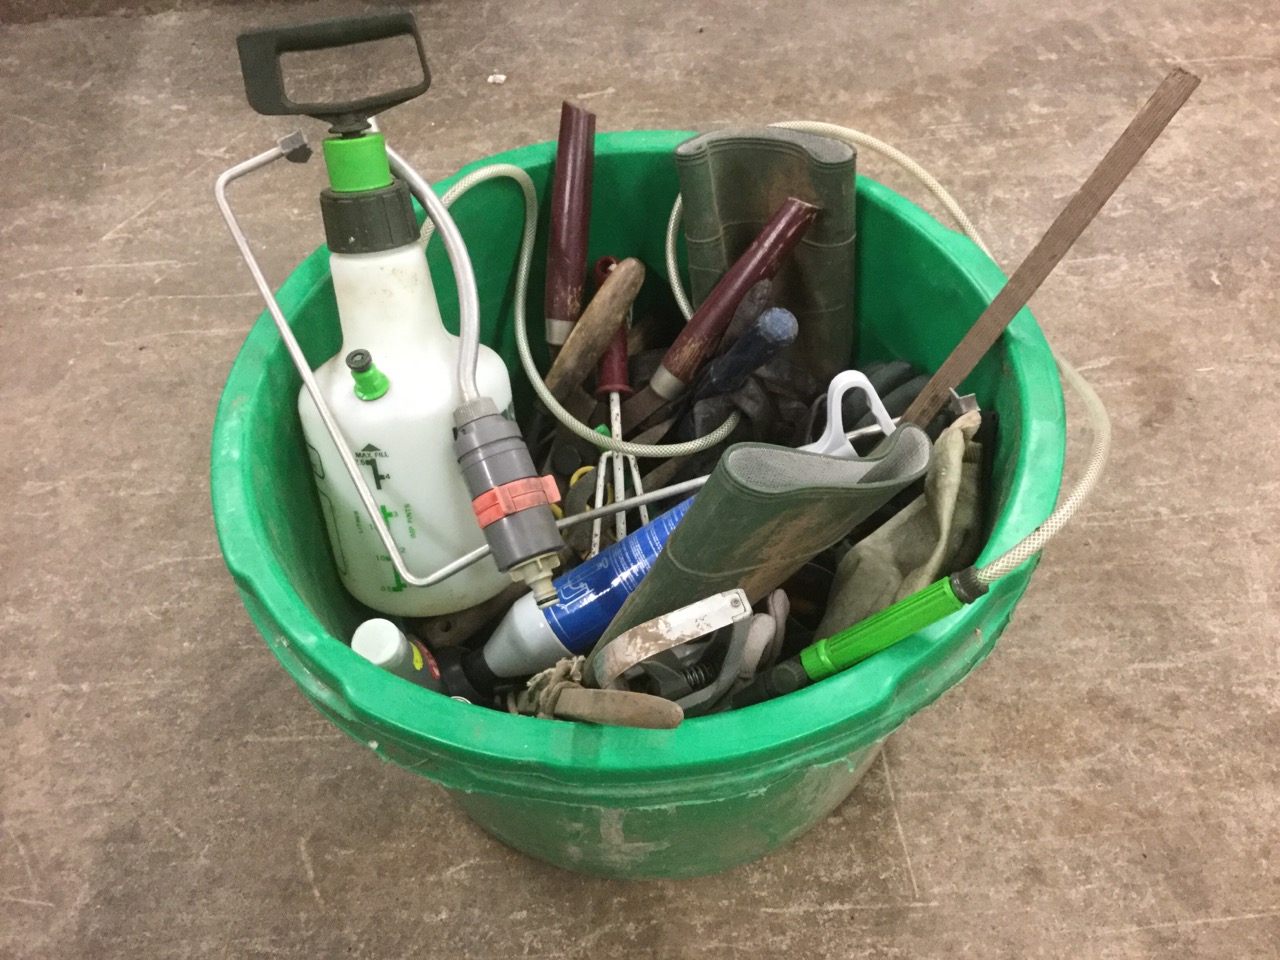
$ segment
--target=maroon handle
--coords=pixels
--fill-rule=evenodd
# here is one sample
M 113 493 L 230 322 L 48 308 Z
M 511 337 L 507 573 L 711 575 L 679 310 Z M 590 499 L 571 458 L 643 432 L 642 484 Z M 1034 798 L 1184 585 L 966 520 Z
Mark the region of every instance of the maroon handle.
M 595 114 L 566 100 L 562 105 L 557 152 L 550 204 L 550 231 L 548 246 L 545 300 L 545 315 L 548 320 L 547 341 L 556 346 L 563 344 L 573 323 L 577 321 L 582 311 L 587 263 L 588 224 L 590 219 L 595 127 Z
M 603 355 L 599 364 L 595 394 L 598 399 L 606 399 L 609 393 L 617 393 L 623 397 L 630 396 L 633 392 L 629 382 L 628 353 L 628 326 L 624 324 L 618 328 Z M 604 256 L 597 261 L 594 268 L 594 278 L 598 290 L 611 270 L 620 262 L 616 257 Z
M 819 212 L 819 207 L 792 197 L 785 200 L 744 253 L 729 269 L 687 323 L 663 358 L 662 368 L 686 386 L 716 347 L 741 300 L 752 286 L 761 280 L 773 277 L 783 260 L 796 246 Z
M 611 393 L 616 393 L 623 397 L 629 397 L 633 391 L 629 383 L 628 358 L 628 332 L 624 326 L 619 327 L 601 359 L 597 379 L 598 383 L 595 393 L 597 398 L 604 399 Z

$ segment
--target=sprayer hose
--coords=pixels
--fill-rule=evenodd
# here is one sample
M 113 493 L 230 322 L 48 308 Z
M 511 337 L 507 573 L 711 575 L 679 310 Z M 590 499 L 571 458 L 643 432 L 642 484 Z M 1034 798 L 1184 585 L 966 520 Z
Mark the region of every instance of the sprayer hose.
M 481 329 L 478 293 L 468 250 L 456 226 L 447 213 L 447 205 L 442 203 L 425 179 L 394 150 L 387 145 L 386 152 L 391 170 L 404 181 L 427 213 L 429 228 L 424 235 L 438 228 L 455 277 L 459 304 L 459 349 L 456 372 L 458 390 L 461 402 L 473 402 L 480 396 L 477 380 L 480 335 Z M 375 121 L 370 127 L 378 129 Z

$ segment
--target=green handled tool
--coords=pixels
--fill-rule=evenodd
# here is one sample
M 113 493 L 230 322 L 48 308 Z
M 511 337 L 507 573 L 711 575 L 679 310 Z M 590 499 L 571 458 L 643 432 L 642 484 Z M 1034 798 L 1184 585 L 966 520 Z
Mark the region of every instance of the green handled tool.
M 941 580 L 830 637 L 815 642 L 798 655 L 759 674 L 751 684 L 732 696 L 732 708 L 740 708 L 790 693 L 849 668 L 973 602 L 988 591 L 987 585 L 978 579 L 976 570 L 971 567 Z

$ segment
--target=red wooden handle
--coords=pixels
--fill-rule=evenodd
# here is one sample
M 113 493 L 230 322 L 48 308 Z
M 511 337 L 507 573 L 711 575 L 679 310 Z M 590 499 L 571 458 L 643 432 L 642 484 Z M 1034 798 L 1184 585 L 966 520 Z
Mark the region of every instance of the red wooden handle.
M 794 249 L 819 212 L 818 207 L 795 198 L 787 198 L 743 254 L 729 269 L 690 319 L 663 358 L 662 365 L 672 376 L 687 385 L 716 347 L 742 298 L 754 284 L 775 274 L 784 258 Z
M 545 315 L 548 319 L 548 342 L 558 346 L 566 339 L 569 326 L 577 321 L 583 307 L 593 168 L 595 115 L 579 105 L 565 101 L 562 107 L 557 154 L 551 193 L 545 305 Z
M 628 335 L 627 324 L 623 323 L 617 330 L 602 356 L 598 370 L 595 396 L 600 399 L 606 399 L 609 393 L 617 393 L 623 397 L 630 396 L 633 392 L 629 382 L 628 351 Z M 597 261 L 594 268 L 594 277 L 598 289 L 602 286 L 609 273 L 619 262 L 617 258 L 610 256 L 604 256 Z

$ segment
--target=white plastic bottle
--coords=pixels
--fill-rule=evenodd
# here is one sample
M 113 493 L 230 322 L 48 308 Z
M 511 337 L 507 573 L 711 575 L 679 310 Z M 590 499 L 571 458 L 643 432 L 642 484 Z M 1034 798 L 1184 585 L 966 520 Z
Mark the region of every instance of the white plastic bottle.
M 408 637 L 393 623 L 385 619 L 377 618 L 363 622 L 352 636 L 352 650 L 371 663 L 427 689 L 443 692 L 440 671 L 432 654 L 421 642 Z
M 460 402 L 456 382 L 457 338 L 445 331 L 422 248 L 417 243 L 401 249 L 365 254 L 332 254 L 331 267 L 342 330 L 342 350 L 316 370 L 317 383 L 357 460 L 410 571 L 425 576 L 485 543 L 452 447 L 453 411 Z M 351 595 L 377 611 L 398 615 L 425 616 L 457 611 L 496 596 L 510 581 L 488 557 L 433 587 L 407 587 L 396 572 L 349 479 L 305 388 L 299 395 L 299 409 L 338 571 Z M 386 393 L 373 401 L 359 398 L 344 358 L 355 349 L 366 350 L 390 384 Z M 477 378 L 480 390 L 502 408 L 511 404 L 511 389 L 506 367 L 493 350 L 481 347 Z
M 343 348 L 315 371 L 318 386 L 351 449 L 411 572 L 422 577 L 485 544 L 453 447 L 453 412 L 460 402 L 456 373 L 459 339 L 445 330 L 406 187 L 390 178 L 381 135 L 324 141 L 332 188 L 321 194 Z M 488 557 L 432 587 L 408 587 L 397 574 L 305 388 L 299 393 L 298 408 L 337 569 L 348 592 L 373 609 L 390 615 L 421 616 L 455 612 L 493 597 L 511 582 Z M 511 404 L 508 370 L 496 353 L 482 345 L 477 372 L 478 388 L 503 410 Z M 384 391 L 358 391 L 346 358 L 356 350 L 366 351 L 386 381 Z

